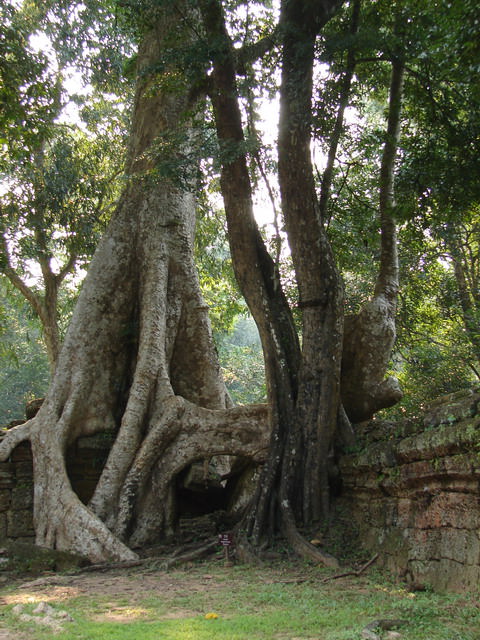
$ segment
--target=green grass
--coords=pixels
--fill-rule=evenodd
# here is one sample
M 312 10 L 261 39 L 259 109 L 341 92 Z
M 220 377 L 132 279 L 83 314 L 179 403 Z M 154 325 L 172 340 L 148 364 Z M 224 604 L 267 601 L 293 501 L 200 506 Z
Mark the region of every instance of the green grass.
M 74 596 L 60 601 L 50 600 L 52 606 L 66 611 L 74 618 L 74 622 L 66 623 L 62 632 L 53 636 L 51 630 L 20 622 L 12 614 L 12 604 L 7 604 L 0 622 L 33 640 L 45 640 L 54 637 L 60 640 L 290 640 L 360 640 L 363 628 L 377 618 L 406 619 L 407 625 L 399 630 L 402 640 L 480 640 L 480 604 L 474 595 L 444 595 L 424 592 L 413 595 L 376 572 L 369 577 L 349 578 L 322 583 L 328 571 L 301 564 L 278 564 L 260 569 L 240 566 L 227 569 L 219 563 L 211 563 L 169 573 L 159 572 L 146 574 L 159 588 L 141 590 L 142 574 L 119 575 L 118 579 L 127 587 L 130 580 L 134 586 L 130 593 L 95 590 L 91 594 Z M 0 593 L 5 602 L 14 601 L 17 593 L 29 594 L 11 587 Z M 217 613 L 218 619 L 205 619 L 207 612 Z M 112 612 L 121 615 L 121 621 L 109 619 Z M 35 593 L 34 601 L 41 599 L 41 594 Z M 35 604 L 24 605 L 31 610 Z M 307 579 L 300 583 L 291 581 Z M 50 588 L 45 587 L 46 597 Z

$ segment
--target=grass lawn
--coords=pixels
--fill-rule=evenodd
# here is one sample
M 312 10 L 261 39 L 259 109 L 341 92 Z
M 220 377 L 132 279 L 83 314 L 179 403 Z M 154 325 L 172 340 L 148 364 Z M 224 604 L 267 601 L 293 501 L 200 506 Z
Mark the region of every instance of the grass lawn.
M 377 619 L 401 619 L 406 623 L 396 630 L 402 640 L 480 640 L 480 602 L 476 594 L 445 595 L 428 592 L 411 593 L 372 568 L 367 576 L 342 578 L 328 582 L 323 581 L 333 571 L 297 562 L 276 562 L 262 567 L 236 566 L 228 568 L 218 559 L 167 572 L 153 567 L 134 570 L 114 570 L 104 573 L 48 576 L 38 580 L 4 586 L 0 592 L 0 626 L 12 630 L 12 639 L 41 640 L 55 638 L 59 640 L 252 640 L 262 639 L 295 640 L 361 640 L 364 627 Z M 73 621 L 62 622 L 62 630 L 57 633 L 30 620 L 21 620 L 18 613 L 31 615 L 39 602 L 46 602 L 57 611 L 66 611 Z M 385 631 L 379 633 L 382 638 L 392 637 Z

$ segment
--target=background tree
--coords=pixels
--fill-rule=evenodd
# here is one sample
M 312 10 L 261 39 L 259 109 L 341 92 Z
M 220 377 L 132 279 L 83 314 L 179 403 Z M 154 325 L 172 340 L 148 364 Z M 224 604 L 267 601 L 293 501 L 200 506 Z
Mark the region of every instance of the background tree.
M 15 420 L 24 418 L 26 402 L 36 397 L 43 397 L 48 387 L 49 376 L 48 364 L 38 324 L 24 298 L 5 281 L 0 282 L 0 359 L 2 364 L 0 372 L 0 425 L 5 425 Z
M 425 7 L 420 12 L 416 34 L 418 55 L 409 67 L 408 76 L 406 110 L 408 121 L 403 142 L 403 159 L 399 173 L 398 185 L 402 199 L 401 217 L 404 221 L 404 292 L 400 310 L 402 322 L 401 353 L 412 381 L 410 395 L 424 401 L 438 393 L 453 391 L 478 378 L 478 354 L 476 343 L 478 332 L 476 265 L 477 261 L 478 185 L 475 175 L 478 170 L 478 115 L 480 108 L 480 98 L 474 71 L 480 57 L 475 21 L 480 17 L 476 3 L 466 2 L 461 5 L 447 6 L 433 28 L 433 17 Z M 426 374 L 419 385 L 418 375 Z
M 107 158 L 106 149 L 115 150 L 115 139 L 110 136 L 106 139 L 90 138 L 80 130 L 70 132 L 60 125 L 56 133 L 27 159 L 23 159 L 21 166 L 11 167 L 4 177 L 9 188 L 1 196 L 2 229 L 1 240 L 2 272 L 24 296 L 40 319 L 51 371 L 55 368 L 61 344 L 61 333 L 59 291 L 66 278 L 74 276 L 77 269 L 86 266 L 92 254 L 101 230 L 110 213 L 109 209 L 116 190 L 115 177 L 118 169 Z M 112 157 L 117 161 L 122 155 L 122 145 L 117 137 L 118 148 Z
M 35 53 L 29 41 L 38 31 L 37 14 L 33 5 L 25 5 L 18 9 L 7 6 L 8 13 L 3 42 L 6 64 L 2 72 L 2 85 L 5 107 L 3 122 L 4 147 L 1 166 L 2 191 L 0 197 L 0 270 L 22 294 L 40 319 L 51 371 L 55 368 L 61 342 L 59 292 L 65 280 L 88 263 L 118 190 L 118 176 L 123 158 L 124 118 L 112 100 L 108 104 L 99 96 L 87 98 L 75 97 L 83 107 L 75 124 L 66 125 L 59 120 L 68 101 L 63 90 L 61 74 L 44 54 Z

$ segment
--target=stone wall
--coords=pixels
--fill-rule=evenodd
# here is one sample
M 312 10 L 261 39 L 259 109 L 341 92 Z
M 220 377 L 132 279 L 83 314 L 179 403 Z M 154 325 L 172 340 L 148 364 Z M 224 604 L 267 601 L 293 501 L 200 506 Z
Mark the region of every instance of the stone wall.
M 34 542 L 33 515 L 33 468 L 30 444 L 26 442 L 18 446 L 6 462 L 0 462 L 0 542 L 8 540 L 14 540 L 22 542 Z M 79 439 L 75 445 L 68 451 L 67 460 L 67 467 L 72 484 L 76 492 L 85 504 L 90 499 L 107 456 L 112 441 L 110 435 L 102 435 Z
M 13 539 L 25 542 L 33 540 L 34 534 L 32 517 L 33 499 L 33 479 L 31 449 L 29 443 L 22 443 L 13 452 L 9 460 L 0 464 L 0 542 L 7 539 Z
M 405 421 L 401 423 L 372 422 L 364 426 L 360 435 L 360 451 L 345 456 L 339 461 L 343 484 L 337 508 L 352 517 L 363 545 L 370 550 L 379 552 L 379 562 L 418 588 L 432 587 L 438 590 L 478 590 L 480 577 L 480 390 L 472 389 L 440 398 L 426 408 L 422 421 Z

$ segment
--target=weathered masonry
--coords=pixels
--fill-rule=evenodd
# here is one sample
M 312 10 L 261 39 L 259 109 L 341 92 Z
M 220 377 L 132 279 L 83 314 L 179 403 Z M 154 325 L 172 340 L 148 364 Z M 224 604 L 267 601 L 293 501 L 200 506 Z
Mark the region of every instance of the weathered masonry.
M 480 583 L 480 389 L 469 389 L 437 400 L 426 408 L 421 419 L 409 419 L 390 423 L 375 421 L 358 426 L 359 444 L 357 451 L 343 457 L 339 462 L 342 479 L 341 493 L 336 499 L 336 510 L 348 514 L 349 522 L 354 521 L 359 538 L 367 549 L 380 554 L 379 563 L 419 588 L 429 586 L 439 590 L 477 590 Z M 32 464 L 29 443 L 23 443 L 14 450 L 9 460 L 0 464 L 0 540 L 33 541 L 32 509 L 33 503 Z M 82 500 L 87 502 L 92 493 L 110 445 L 109 439 L 102 436 L 80 439 L 67 455 L 69 475 L 76 491 Z
M 422 420 L 407 420 L 389 425 L 373 421 L 365 426 L 361 436 L 362 448 L 359 452 L 343 457 L 340 463 L 343 485 L 337 506 L 353 517 L 363 546 L 380 553 L 379 562 L 419 588 L 430 586 L 438 590 L 478 590 L 480 580 L 480 390 L 471 389 L 437 399 L 425 409 Z
M 8 461 L 0 463 L 0 545 L 2 540 L 17 540 L 23 542 L 33 542 L 35 536 L 33 526 L 33 474 L 31 448 L 29 442 L 23 442 L 12 453 Z M 101 435 L 88 438 L 80 438 L 68 453 L 67 464 L 69 476 L 77 494 L 83 502 L 88 502 L 95 488 L 100 473 L 111 445 L 111 436 L 107 437 Z

